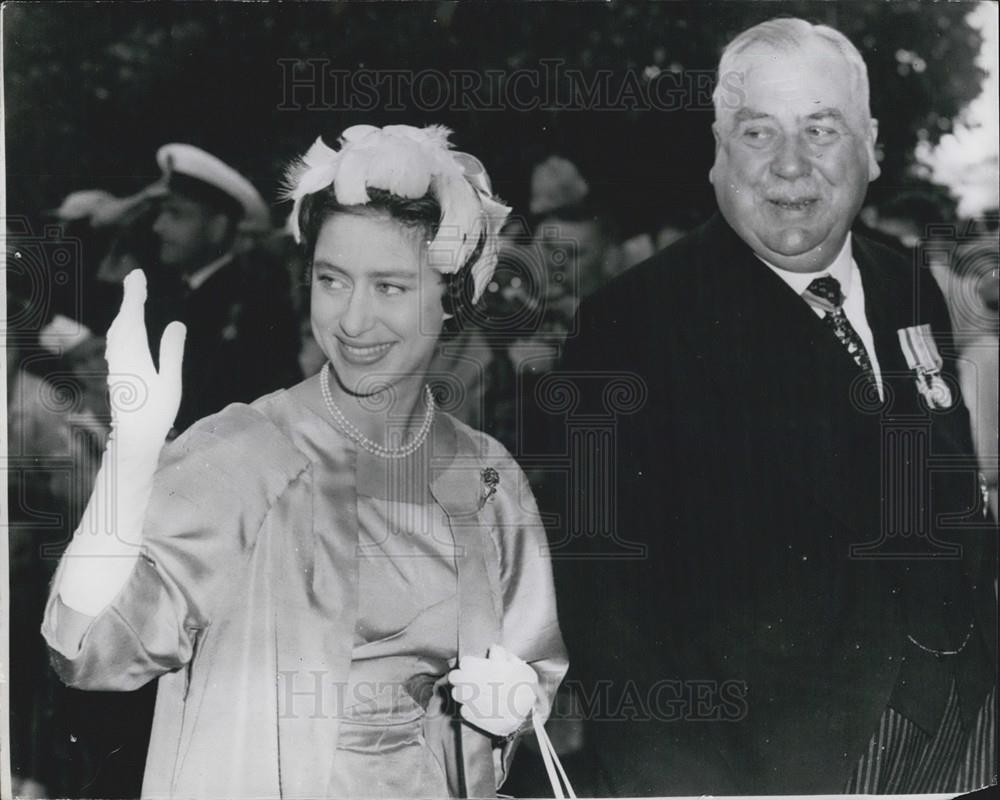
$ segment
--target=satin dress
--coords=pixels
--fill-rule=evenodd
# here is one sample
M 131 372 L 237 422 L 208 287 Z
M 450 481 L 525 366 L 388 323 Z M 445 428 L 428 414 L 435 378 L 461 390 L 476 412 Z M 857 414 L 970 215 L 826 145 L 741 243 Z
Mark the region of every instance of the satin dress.
M 422 503 L 390 498 L 389 477 L 397 464 L 387 463 L 384 472 L 374 468 L 358 487 L 358 617 L 334 767 L 332 795 L 344 797 L 443 797 L 448 795 L 444 766 L 426 745 L 423 728 L 427 705 L 435 692 L 447 692 L 444 677 L 458 655 L 458 621 L 456 551 L 451 532 L 429 494 Z
M 493 796 L 506 774 L 513 748 L 462 722 L 447 698 L 446 676 L 459 654 L 484 656 L 494 642 L 528 662 L 539 675 L 543 718 L 567 665 L 558 625 L 545 534 L 524 475 L 499 443 L 439 413 L 425 445 L 409 458 L 383 461 L 358 449 L 333 426 L 314 377 L 292 388 L 204 419 L 164 450 L 147 514 L 142 553 L 125 587 L 76 644 L 60 635 L 60 617 L 68 611 L 52 593 L 43 627 L 54 665 L 66 684 L 84 689 L 131 690 L 158 677 L 157 705 L 143 786 L 143 797 L 402 797 Z

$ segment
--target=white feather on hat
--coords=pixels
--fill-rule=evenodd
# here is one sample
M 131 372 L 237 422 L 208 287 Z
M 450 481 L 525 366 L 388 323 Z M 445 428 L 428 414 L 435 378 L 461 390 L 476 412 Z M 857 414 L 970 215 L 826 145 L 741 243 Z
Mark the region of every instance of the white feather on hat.
M 492 275 L 498 258 L 497 236 L 511 209 L 493 196 L 488 176 L 481 162 L 469 154 L 452 151 L 448 141 L 451 131 L 443 126 L 416 127 L 405 125 L 393 125 L 380 128 L 368 125 L 357 125 L 345 130 L 339 139 L 340 149 L 335 151 L 318 138 L 305 154 L 290 166 L 285 176 L 283 198 L 294 201 L 287 227 L 296 241 L 300 241 L 299 215 L 303 198 L 332 185 L 338 202 L 344 205 L 364 205 L 370 201 L 368 188 L 380 189 L 404 198 L 416 199 L 431 193 L 441 206 L 442 213 L 438 232 L 428 247 L 429 266 L 445 274 L 456 273 L 468 260 L 483 238 L 483 249 L 471 270 L 474 283 L 474 300 L 479 300 Z

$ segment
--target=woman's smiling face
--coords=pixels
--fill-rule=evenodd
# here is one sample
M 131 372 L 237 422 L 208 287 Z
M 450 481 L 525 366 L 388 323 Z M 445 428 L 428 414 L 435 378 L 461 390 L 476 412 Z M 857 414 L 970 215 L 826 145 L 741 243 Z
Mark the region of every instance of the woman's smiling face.
M 431 361 L 444 319 L 440 274 L 427 266 L 423 229 L 405 226 L 383 212 L 336 213 L 323 221 L 313 254 L 311 277 L 311 322 L 315 339 L 331 363 L 341 387 L 354 394 L 369 395 L 413 377 L 421 377 Z

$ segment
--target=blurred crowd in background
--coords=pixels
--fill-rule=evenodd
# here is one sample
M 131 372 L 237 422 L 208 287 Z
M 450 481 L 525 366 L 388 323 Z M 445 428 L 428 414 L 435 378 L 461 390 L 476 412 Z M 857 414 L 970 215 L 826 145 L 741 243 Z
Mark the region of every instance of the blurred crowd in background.
M 164 325 L 175 317 L 188 324 L 183 403 L 175 432 L 232 402 L 246 402 L 319 371 L 323 358 L 310 333 L 308 265 L 273 213 L 272 187 L 259 179 L 287 149 L 266 136 L 257 142 L 245 121 L 274 117 L 274 97 L 256 89 L 289 51 L 333 57 L 325 29 L 285 15 L 258 26 L 252 16 L 186 9 L 188 21 L 111 20 L 116 40 L 93 63 L 78 56 L 100 26 L 79 28 L 80 39 L 51 34 L 72 26 L 73 11 L 19 29 L 25 42 L 12 41 L 7 102 L 23 122 L 9 133 L 9 152 L 25 156 L 8 185 L 17 215 L 6 219 L 8 469 L 11 612 L 11 767 L 21 796 L 126 797 L 139 793 L 155 685 L 133 693 L 81 693 L 58 684 L 39 631 L 49 580 L 84 508 L 109 432 L 109 397 L 103 337 L 118 307 L 124 275 L 141 267 L 149 279 L 147 326 L 154 354 Z M 580 299 L 708 219 L 707 107 L 679 115 L 594 110 L 603 135 L 589 137 L 577 118 L 563 114 L 562 142 L 574 126 L 591 145 L 561 150 L 540 132 L 560 119 L 555 113 L 520 114 L 428 114 L 398 122 L 446 121 L 467 139 L 487 141 L 498 157 L 487 163 L 502 196 L 515 199 L 496 274 L 474 316 L 442 343 L 432 370 L 439 407 L 499 439 L 517 458 L 537 435 L 527 424 L 537 382 L 556 364 Z M 914 142 L 938 138 L 979 84 L 961 78 L 980 42 L 958 23 L 965 11 L 937 6 L 934 18 L 912 3 L 857 4 L 839 18 L 837 4 L 792 3 L 787 11 L 837 24 L 859 42 L 871 67 L 904 81 L 872 80 L 873 92 L 895 92 L 893 103 L 873 93 L 873 106 L 883 118 L 883 178 L 860 217 L 865 233 L 904 252 L 917 269 L 930 268 L 950 304 L 967 403 L 997 517 L 998 220 L 996 210 L 962 219 L 947 189 L 901 178 L 911 165 Z M 703 4 L 681 7 L 593 4 L 569 21 L 547 3 L 528 14 L 520 8 L 487 23 L 448 4 L 395 9 L 394 35 L 406 40 L 414 63 L 482 66 L 499 53 L 506 70 L 563 48 L 590 69 L 613 63 L 634 70 L 650 50 L 647 77 L 715 64 L 716 43 L 775 9 Z M 160 168 L 163 177 L 127 196 L 105 135 L 124 121 L 144 125 L 142 132 L 120 130 L 121 147 L 135 149 L 159 130 L 135 111 L 178 98 L 202 98 L 183 113 L 164 106 L 159 141 L 230 142 L 235 152 L 213 146 L 213 156 L 242 168 L 261 192 L 235 207 L 229 198 L 176 185 L 169 164 L 148 152 L 149 174 Z M 55 124 L 92 122 L 93 173 L 113 175 L 101 188 L 77 185 L 43 214 L 23 198 L 38 199 L 45 175 L 65 175 L 74 155 L 52 146 L 52 132 L 30 123 L 37 112 Z M 332 24 L 369 34 L 341 36 L 342 52 L 392 52 L 372 5 L 295 10 L 288 14 L 328 14 Z M 80 66 L 79 81 L 108 102 L 93 114 L 49 105 L 77 101 L 84 93 L 45 94 L 67 59 Z M 565 760 L 580 750 L 580 728 L 559 718 L 559 707 L 549 727 Z M 536 797 L 548 791 L 543 774 L 514 769 L 510 793 Z M 257 95 L 266 108 L 216 109 L 213 90 L 237 97 Z M 929 41 L 927 62 L 892 42 L 899 37 Z M 326 124 L 304 112 L 295 122 L 313 138 Z M 216 47 L 228 29 L 242 46 Z M 100 72 L 123 64 L 118 85 Z M 192 85 L 214 69 L 217 78 L 199 90 Z M 284 45 L 254 44 L 253 36 L 268 37 Z M 533 478 L 538 465 L 525 458 L 523 468 Z M 562 712 L 572 718 L 572 698 L 565 697 Z M 603 159 L 601 175 L 588 174 Z
M 109 396 L 103 337 L 117 309 L 123 276 L 141 267 L 150 279 L 146 323 L 153 352 L 167 321 L 181 318 L 189 327 L 185 360 L 185 396 L 175 432 L 233 402 L 245 402 L 318 372 L 324 361 L 310 331 L 308 266 L 289 235 L 270 224 L 259 194 L 240 205 L 191 176 L 216 159 L 188 145 L 168 145 L 159 152 L 164 177 L 131 197 L 116 197 L 98 188 L 73 191 L 41 221 L 52 257 L 41 272 L 30 248 L 8 248 L 8 393 L 10 458 L 24 468 L 10 471 L 12 599 L 12 719 L 13 769 L 23 794 L 123 797 L 137 790 L 155 687 L 125 694 L 79 693 L 59 685 L 49 669 L 38 627 L 51 574 L 83 508 L 109 432 Z M 537 382 L 556 364 L 580 299 L 700 223 L 683 208 L 664 209 L 662 226 L 624 240 L 613 214 L 571 160 L 554 154 L 532 168 L 528 213 L 516 216 L 505 230 L 500 265 L 475 316 L 443 342 L 431 370 L 440 407 L 498 438 L 517 457 L 537 433 L 526 428 Z M 950 217 L 947 203 L 931 192 L 904 192 L 862 212 L 867 233 L 909 255 L 915 268 L 930 268 L 950 301 L 965 369 L 963 379 L 981 452 L 988 455 L 997 436 L 998 249 L 996 216 L 967 222 Z M 578 746 L 579 729 L 556 715 L 550 727 L 568 758 Z M 184 156 L 174 168 L 165 159 L 175 151 Z M 996 474 L 988 475 L 996 509 Z M 530 476 L 536 466 L 527 458 L 523 465 Z
M 148 277 L 147 331 L 153 354 L 166 323 L 179 318 L 187 324 L 183 399 L 174 434 L 232 402 L 245 402 L 319 372 L 324 360 L 310 329 L 308 265 L 289 234 L 270 224 L 265 203 L 256 191 L 241 204 L 233 201 L 249 183 L 239 175 L 228 184 L 222 161 L 188 144 L 169 144 L 159 150 L 162 178 L 133 195 L 119 198 L 101 189 L 74 190 L 38 222 L 46 257 L 8 230 L 8 391 L 10 458 L 22 467 L 9 473 L 14 662 L 12 681 L 13 768 L 22 794 L 123 797 L 137 790 L 155 687 L 125 694 L 76 692 L 59 685 L 50 670 L 38 628 L 52 571 L 82 512 L 110 430 L 109 399 L 117 390 L 104 362 L 104 336 L 117 310 L 124 276 L 142 268 Z M 681 210 L 666 212 L 662 227 L 624 240 L 611 210 L 571 160 L 555 154 L 532 168 L 529 209 L 511 221 L 504 233 L 499 266 L 475 315 L 443 342 L 431 369 L 439 406 L 501 440 L 514 455 L 533 434 L 521 424 L 537 383 L 555 364 L 581 298 L 683 234 L 696 220 Z

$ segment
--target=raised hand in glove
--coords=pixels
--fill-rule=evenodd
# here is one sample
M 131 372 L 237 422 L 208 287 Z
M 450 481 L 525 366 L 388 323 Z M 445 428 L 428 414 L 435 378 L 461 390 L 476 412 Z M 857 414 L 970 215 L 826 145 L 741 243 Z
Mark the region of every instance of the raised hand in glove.
M 493 644 L 486 658 L 471 656 L 462 657 L 459 667 L 449 673 L 452 697 L 459 705 L 462 718 L 479 729 L 498 737 L 506 737 L 518 730 L 534 708 L 537 698 L 538 676 L 530 665 L 498 644 Z
M 159 452 L 176 418 L 181 398 L 181 373 L 186 329 L 182 323 L 174 321 L 167 326 L 161 338 L 159 353 L 160 369 L 156 371 L 150 351 L 144 317 L 144 308 L 147 297 L 147 280 L 142 270 L 133 270 L 124 279 L 124 294 L 120 309 L 107 334 L 106 359 L 108 363 L 112 418 L 112 440 L 121 452 L 128 455 Z
M 160 368 L 157 372 L 149 350 L 144 315 L 147 287 L 144 272 L 134 269 L 125 279 L 122 305 L 107 335 L 106 355 L 113 428 L 89 502 L 66 554 L 58 588 L 62 601 L 73 610 L 94 617 L 107 606 L 123 586 L 139 554 L 146 511 L 150 498 L 159 455 L 178 410 L 181 397 L 181 369 L 186 328 L 179 321 L 168 324 L 160 342 Z

